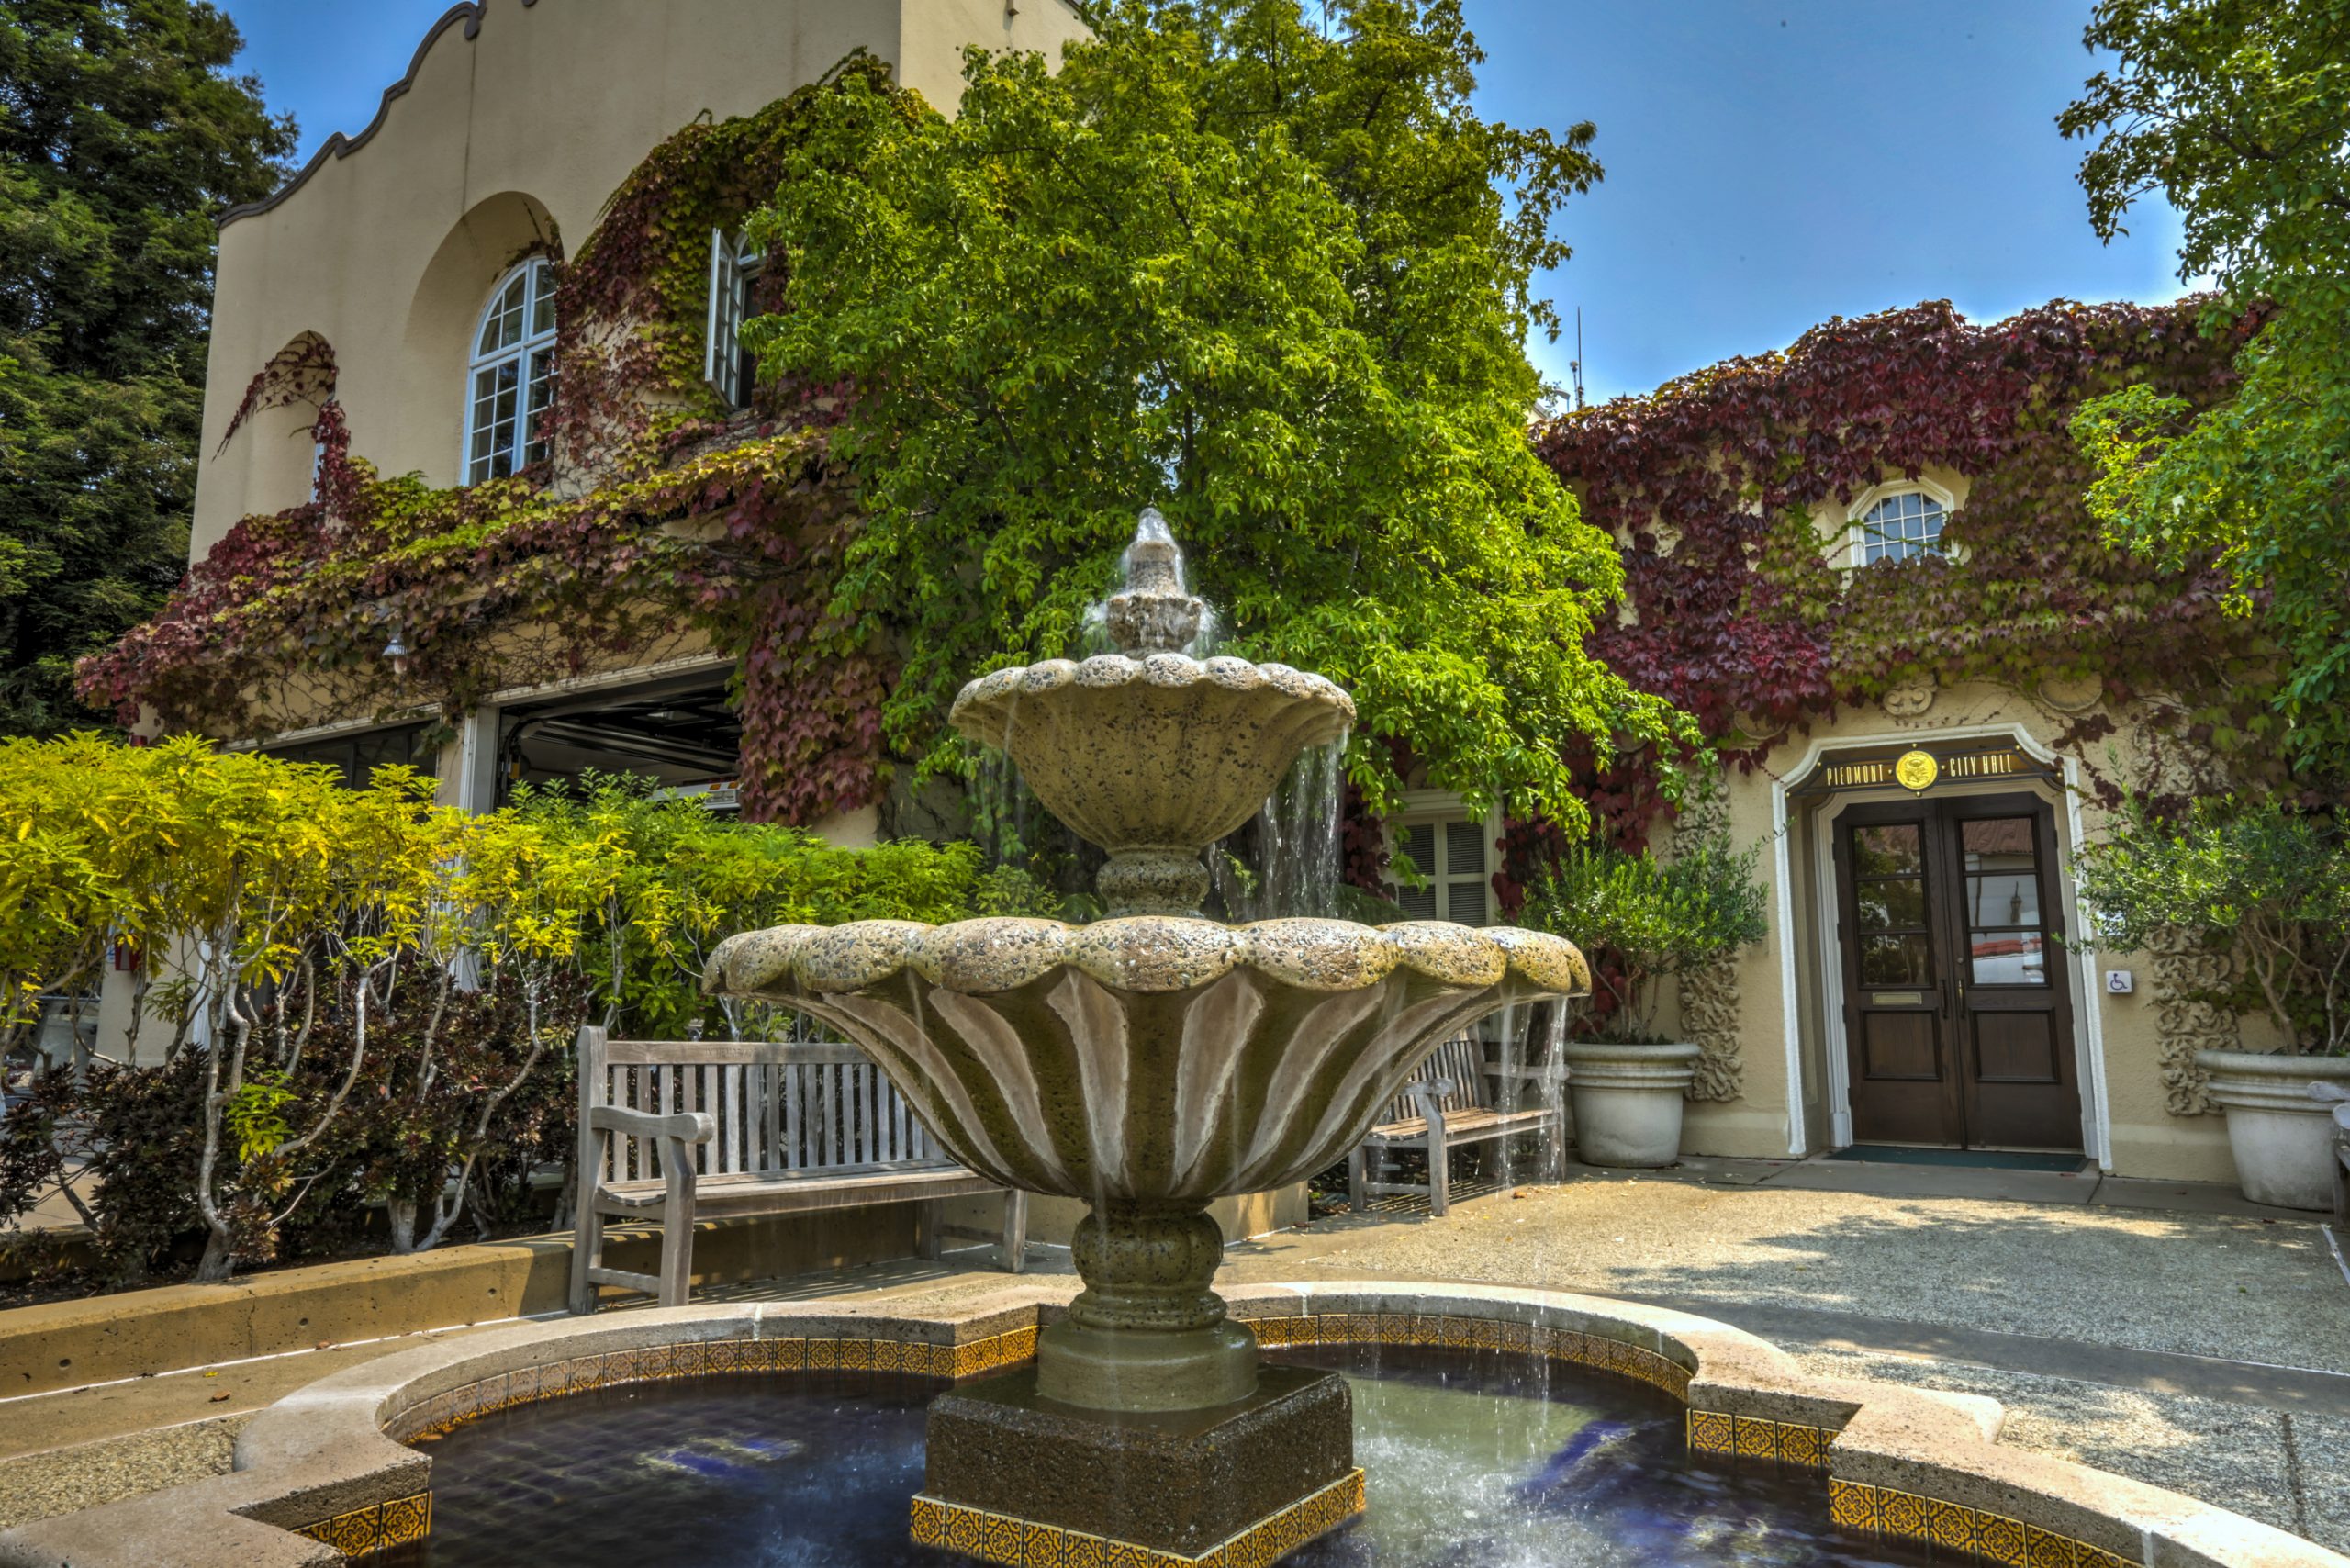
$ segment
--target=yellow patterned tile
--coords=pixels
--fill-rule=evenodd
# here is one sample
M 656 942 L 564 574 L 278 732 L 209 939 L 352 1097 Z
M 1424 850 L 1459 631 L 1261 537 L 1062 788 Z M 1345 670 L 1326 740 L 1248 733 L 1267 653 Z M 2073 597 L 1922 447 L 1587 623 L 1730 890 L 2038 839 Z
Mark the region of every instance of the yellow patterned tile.
M 1693 1408 L 1686 1413 L 1687 1445 L 1695 1451 L 1718 1454 L 1735 1452 L 1734 1418 L 1726 1413 L 1700 1411 Z
M 1823 1468 L 1829 1462 L 1828 1445 L 1834 1435 L 1825 1429 L 1789 1424 L 1782 1428 L 1780 1437 L 1780 1458 L 1783 1462 L 1810 1468 Z
M 2007 1568 L 2027 1568 L 2026 1529 L 2016 1521 L 1992 1515 L 1983 1515 L 1981 1521 L 1980 1538 L 1976 1549 L 1982 1556 Z
M 939 1546 L 945 1540 L 946 1507 L 934 1500 L 917 1494 L 911 1502 L 911 1538 L 916 1545 Z
M 431 1494 L 428 1492 L 412 1496 L 386 1502 L 381 1508 L 380 1534 L 384 1546 L 396 1546 L 424 1539 L 430 1534 L 431 1519 Z
M 1927 1535 L 1937 1546 L 1962 1552 L 1971 1551 L 1978 1536 L 1976 1515 L 1972 1508 L 1938 1499 L 1924 1499 Z
M 1833 1523 L 1841 1529 L 1873 1531 L 1877 1528 L 1876 1506 L 1876 1489 L 1862 1484 L 1831 1478 L 1830 1484 L 1830 1517 Z
M 1769 1421 L 1740 1417 L 1734 1422 L 1734 1451 L 1741 1458 L 1776 1459 L 1778 1453 L 1776 1425 Z

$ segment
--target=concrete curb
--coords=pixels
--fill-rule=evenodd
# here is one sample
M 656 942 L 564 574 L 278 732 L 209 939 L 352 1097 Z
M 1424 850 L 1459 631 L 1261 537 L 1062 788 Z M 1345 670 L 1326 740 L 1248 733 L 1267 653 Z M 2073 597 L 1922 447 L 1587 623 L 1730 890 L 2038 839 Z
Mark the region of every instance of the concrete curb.
M 1685 1396 L 1692 1445 L 1824 1469 L 1840 1522 L 1897 1533 L 1972 1530 L 1960 1551 L 2022 1564 L 2042 1541 L 2065 1544 L 2068 1561 L 2157 1568 L 2350 1568 L 2350 1560 L 2226 1510 L 2077 1464 L 1998 1447 L 1999 1405 L 1986 1398 L 1803 1374 L 1786 1353 L 1749 1333 L 1694 1314 L 1566 1294 L 1500 1287 L 1344 1282 L 1240 1287 L 1225 1293 L 1234 1313 L 1269 1344 L 1373 1340 L 1521 1349 L 1622 1372 Z M 320 1380 L 269 1406 L 241 1435 L 231 1474 L 26 1526 L 0 1536 L 0 1568 L 325 1568 L 345 1558 L 326 1541 L 292 1533 L 397 1505 L 425 1505 L 431 1460 L 385 1434 L 584 1385 L 576 1369 L 626 1361 L 630 1378 L 749 1366 L 762 1350 L 818 1361 L 813 1349 L 834 1347 L 821 1364 L 946 1369 L 1030 1353 L 1035 1328 L 1058 1317 L 1076 1282 L 1011 1283 L 948 1316 L 832 1303 L 710 1305 L 508 1327 L 398 1352 Z
M 352 1343 L 413 1332 L 560 1313 L 566 1308 L 571 1247 L 568 1235 L 457 1245 L 409 1256 L 381 1256 L 263 1271 L 223 1283 L 172 1285 L 0 1311 L 0 1397 L 18 1396 L 314 1348 L 322 1342 Z M 773 1218 L 706 1222 L 696 1227 L 696 1283 L 707 1286 L 806 1269 L 844 1267 L 907 1255 L 912 1249 L 912 1204 Z M 611 1266 L 649 1272 L 657 1263 L 658 1226 L 608 1228 L 605 1258 Z

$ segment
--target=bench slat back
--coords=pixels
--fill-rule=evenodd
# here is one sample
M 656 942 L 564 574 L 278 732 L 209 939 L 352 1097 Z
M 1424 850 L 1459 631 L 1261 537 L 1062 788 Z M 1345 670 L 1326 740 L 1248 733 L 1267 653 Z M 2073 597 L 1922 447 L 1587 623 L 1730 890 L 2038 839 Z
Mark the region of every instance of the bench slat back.
M 795 1023 L 792 1037 L 778 1041 L 601 1041 L 599 1050 L 584 1037 L 581 1058 L 583 1103 L 644 1110 L 655 1114 L 703 1112 L 716 1122 L 717 1137 L 695 1149 L 696 1171 L 701 1177 L 953 1168 L 948 1159 L 878 1067 L 850 1043 L 827 1037 L 804 1017 Z M 599 1177 L 606 1183 L 656 1180 L 662 1175 L 658 1140 L 616 1135 L 610 1139 Z
M 1482 1044 L 1472 1036 L 1463 1035 L 1443 1042 L 1413 1078 L 1415 1083 L 1444 1079 L 1451 1080 L 1454 1087 L 1438 1102 L 1445 1111 L 1492 1108 Z M 1422 1114 L 1419 1102 L 1406 1088 L 1392 1103 L 1382 1120 L 1389 1122 L 1416 1120 Z

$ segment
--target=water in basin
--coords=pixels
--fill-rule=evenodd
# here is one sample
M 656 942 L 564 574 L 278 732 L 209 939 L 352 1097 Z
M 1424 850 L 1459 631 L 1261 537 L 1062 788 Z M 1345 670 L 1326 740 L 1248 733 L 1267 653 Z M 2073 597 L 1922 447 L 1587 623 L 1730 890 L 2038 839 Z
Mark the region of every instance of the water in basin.
M 424 1446 L 433 1458 L 434 1535 L 392 1560 L 406 1568 L 571 1568 L 582 1562 L 626 1562 L 633 1568 L 946 1568 L 960 1561 L 907 1541 L 908 1498 L 922 1486 L 925 1405 L 945 1383 L 894 1374 L 835 1373 L 656 1383 L 561 1398 L 483 1417 Z M 1640 1386 L 1518 1357 L 1357 1346 L 1274 1353 L 1272 1359 L 1345 1371 L 1355 1399 L 1358 1461 L 1369 1473 L 1371 1510 L 1359 1524 L 1286 1560 L 1296 1568 L 1871 1568 L 1925 1561 L 1879 1544 L 1844 1540 L 1829 1528 L 1823 1478 L 1769 1467 L 1735 1470 L 1695 1464 L 1685 1455 L 1679 1403 Z

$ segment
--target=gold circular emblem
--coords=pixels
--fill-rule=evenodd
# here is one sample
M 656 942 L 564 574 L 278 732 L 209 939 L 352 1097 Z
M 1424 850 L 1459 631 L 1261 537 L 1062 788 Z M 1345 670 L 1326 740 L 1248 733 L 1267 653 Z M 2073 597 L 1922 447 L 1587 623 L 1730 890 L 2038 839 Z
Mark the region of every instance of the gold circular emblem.
M 1894 776 L 1900 784 L 1913 792 L 1922 792 L 1935 782 L 1939 776 L 1939 764 L 1933 756 L 1922 750 L 1913 750 L 1902 755 L 1894 764 Z

